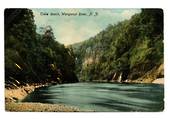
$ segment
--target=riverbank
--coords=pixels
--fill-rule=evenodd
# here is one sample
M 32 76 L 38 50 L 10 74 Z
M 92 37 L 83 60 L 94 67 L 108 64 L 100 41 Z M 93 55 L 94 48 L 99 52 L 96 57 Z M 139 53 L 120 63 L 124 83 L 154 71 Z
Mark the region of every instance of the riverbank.
M 5 88 L 5 101 L 6 103 L 11 102 L 16 102 L 25 98 L 28 94 L 32 92 L 37 88 L 49 85 L 47 84 L 37 84 L 35 85 L 30 85 L 18 87 L 19 88 L 9 89 Z
M 62 104 L 52 104 L 36 103 L 25 103 L 19 102 L 23 99 L 29 94 L 35 90 L 37 88 L 50 85 L 51 84 L 46 84 L 44 85 L 41 84 L 37 85 L 30 85 L 19 87 L 16 89 L 5 89 L 5 109 L 6 111 L 23 112 L 31 112 L 29 111 L 36 112 L 74 112 L 81 111 L 78 108 L 69 106 Z M 162 79 L 157 79 L 152 82 L 152 83 L 159 84 L 164 84 L 164 78 L 160 78 Z
M 164 84 L 164 78 L 159 78 L 155 80 L 151 83 L 158 84 Z
M 152 83 L 156 84 L 160 84 L 164 85 L 164 78 L 159 78 L 154 80 L 150 79 L 149 82 L 146 78 L 147 81 L 139 80 L 127 80 L 123 82 L 112 81 L 102 80 L 96 80 L 90 81 L 88 82 L 101 83 L 114 83 L 112 84 L 119 83 L 117 84 L 121 83 L 128 84 L 134 84 L 132 83 L 139 84 L 152 84 Z
M 78 112 L 79 110 L 79 109 L 74 107 L 68 106 L 61 104 L 50 104 L 34 103 L 16 103 L 12 102 L 10 103 L 6 103 L 5 108 L 6 111 L 19 112 Z
M 47 86 L 50 84 L 40 84 L 38 85 L 30 85 L 19 87 L 16 89 L 5 89 L 5 109 L 6 111 L 23 112 L 76 112 L 80 110 L 74 107 L 64 105 L 60 104 L 50 104 L 34 103 L 26 103 L 18 102 L 23 99 L 29 94 L 35 90 L 37 88 Z

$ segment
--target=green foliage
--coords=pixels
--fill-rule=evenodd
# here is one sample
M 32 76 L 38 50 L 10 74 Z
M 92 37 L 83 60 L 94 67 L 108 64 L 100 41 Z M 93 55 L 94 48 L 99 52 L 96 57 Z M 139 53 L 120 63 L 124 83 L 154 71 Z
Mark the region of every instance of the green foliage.
M 122 72 L 124 80 L 128 78 L 132 79 L 136 79 L 143 75 L 155 66 L 160 65 L 163 61 L 163 11 L 160 9 L 142 9 L 140 13 L 133 16 L 128 20 L 121 22 L 116 25 L 110 25 L 104 30 L 95 36 L 86 41 L 72 46 L 74 50 L 75 54 L 77 58 L 76 64 L 78 76 L 81 80 L 106 80 L 107 77 L 111 75 L 111 78 L 114 73 L 118 73 Z M 84 62 L 89 58 L 90 58 L 94 61 L 91 63 Z M 89 66 L 85 67 L 84 63 L 85 63 Z
M 150 56 L 152 54 L 153 48 L 149 47 L 149 39 L 145 38 L 144 37 L 144 41 L 143 39 L 142 42 L 137 43 L 135 47 L 136 48 L 133 48 L 130 54 L 131 55 L 130 60 L 130 66 L 131 68 L 140 63 L 142 63 L 147 62 L 145 61 L 149 58 L 147 57 Z
M 78 80 L 74 72 L 75 65 L 74 58 L 72 49 L 66 48 L 61 44 L 56 41 L 55 40 L 51 26 L 47 26 L 45 31 L 43 35 L 37 34 L 32 11 L 28 9 L 6 9 L 5 12 L 5 81 L 6 87 L 11 87 L 19 85 L 24 85 L 28 83 L 42 83 L 53 82 L 62 83 L 77 82 Z

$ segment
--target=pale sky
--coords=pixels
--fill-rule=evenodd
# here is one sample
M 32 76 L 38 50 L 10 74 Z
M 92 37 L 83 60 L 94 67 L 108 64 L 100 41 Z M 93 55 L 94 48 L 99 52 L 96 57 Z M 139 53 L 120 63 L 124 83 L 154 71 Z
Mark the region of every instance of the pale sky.
M 132 15 L 141 11 L 140 9 L 72 9 L 68 8 L 70 9 L 32 9 L 35 17 L 34 18 L 36 26 L 37 24 L 37 29 L 40 27 L 44 27 L 49 25 L 53 28 L 54 35 L 57 41 L 65 45 L 67 45 L 83 41 L 89 39 L 89 38 L 94 36 L 102 30 L 106 28 L 109 24 L 115 24 L 126 19 L 130 19 Z M 62 13 L 69 13 L 74 14 L 74 16 L 62 15 Z M 85 16 L 79 16 L 79 13 L 83 13 L 87 15 Z M 55 15 L 51 15 L 51 13 L 55 13 Z M 48 14 L 49 15 L 45 15 L 43 14 Z

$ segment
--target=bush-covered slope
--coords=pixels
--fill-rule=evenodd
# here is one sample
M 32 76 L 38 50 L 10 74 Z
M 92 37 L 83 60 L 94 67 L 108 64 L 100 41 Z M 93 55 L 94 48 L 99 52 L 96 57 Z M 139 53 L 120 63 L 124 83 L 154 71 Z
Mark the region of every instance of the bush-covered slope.
M 85 81 L 97 80 L 118 81 L 132 81 L 138 79 L 154 68 L 158 68 L 163 62 L 163 11 L 160 9 L 142 9 L 141 13 L 135 15 L 129 20 L 121 22 L 116 25 L 109 25 L 107 28 L 88 40 L 77 44 L 72 45 L 76 58 L 76 71 L 80 80 Z
M 61 44 L 54 40 L 55 39 L 53 33 L 51 26 L 46 27 L 43 35 L 37 34 L 36 31 L 36 26 L 34 23 L 34 17 L 32 11 L 28 9 L 6 9 L 5 12 L 5 87 L 16 87 L 22 85 L 33 83 L 39 83 L 56 82 L 60 83 L 71 82 L 77 82 L 78 80 L 74 72 L 75 68 L 75 64 L 72 49 L 66 48 Z

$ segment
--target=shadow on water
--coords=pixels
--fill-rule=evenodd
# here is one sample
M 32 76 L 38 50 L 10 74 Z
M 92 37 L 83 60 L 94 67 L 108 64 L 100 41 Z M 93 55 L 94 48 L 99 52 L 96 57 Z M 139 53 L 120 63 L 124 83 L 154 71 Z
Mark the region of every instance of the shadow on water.
M 151 84 L 126 84 L 94 83 L 77 83 L 75 84 L 71 84 L 55 85 L 44 87 L 37 89 L 26 97 L 23 101 L 24 102 L 34 102 L 47 103 L 56 104 L 54 103 L 64 104 L 72 106 L 76 106 L 82 110 L 92 110 L 102 112 L 115 111 L 128 112 L 132 111 L 153 112 L 162 111 L 164 108 L 164 87 L 163 85 Z

